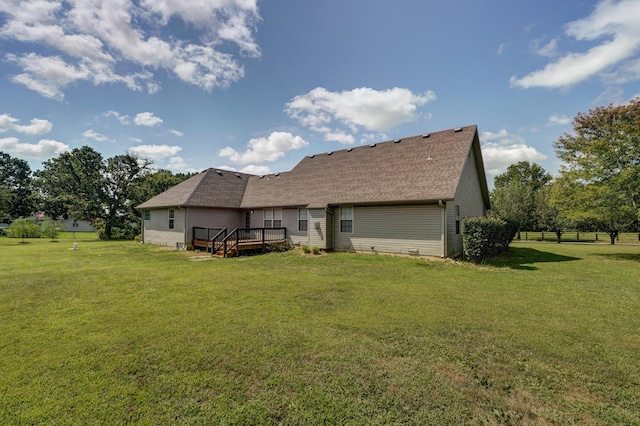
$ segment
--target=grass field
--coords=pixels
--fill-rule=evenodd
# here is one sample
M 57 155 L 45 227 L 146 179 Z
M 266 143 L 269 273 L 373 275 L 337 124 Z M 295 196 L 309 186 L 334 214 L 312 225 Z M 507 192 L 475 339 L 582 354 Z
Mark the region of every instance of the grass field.
M 482 265 L 357 254 L 302 255 L 300 251 L 220 260 L 131 242 L 79 241 L 75 252 L 71 240 L 30 240 L 25 245 L 14 239 L 0 239 L 0 424 L 152 424 L 640 424 L 640 246 L 578 245 L 543 243 L 515 243 L 507 257 Z

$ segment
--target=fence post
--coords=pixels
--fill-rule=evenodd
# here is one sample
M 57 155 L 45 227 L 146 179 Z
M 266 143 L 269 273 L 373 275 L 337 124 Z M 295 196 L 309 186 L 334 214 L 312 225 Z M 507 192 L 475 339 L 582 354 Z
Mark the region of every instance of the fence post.
M 528 240 L 528 232 L 525 232 L 525 240 Z

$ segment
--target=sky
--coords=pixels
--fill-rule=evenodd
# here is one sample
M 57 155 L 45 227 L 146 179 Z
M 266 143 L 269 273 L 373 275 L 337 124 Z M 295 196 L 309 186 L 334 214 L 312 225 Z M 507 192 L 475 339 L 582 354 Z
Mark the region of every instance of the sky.
M 28 161 L 33 171 L 42 169 L 44 162 L 74 148 L 90 146 L 107 158 L 130 152 L 153 161 L 154 167 L 179 172 L 197 172 L 212 167 L 262 175 L 290 170 L 306 155 L 477 124 L 488 181 L 517 161 L 536 162 L 555 176 L 560 168 L 552 143 L 571 129 L 573 116 L 599 106 L 623 104 L 640 95 L 640 0 L 485 0 L 387 0 L 0 0 L 0 151 Z

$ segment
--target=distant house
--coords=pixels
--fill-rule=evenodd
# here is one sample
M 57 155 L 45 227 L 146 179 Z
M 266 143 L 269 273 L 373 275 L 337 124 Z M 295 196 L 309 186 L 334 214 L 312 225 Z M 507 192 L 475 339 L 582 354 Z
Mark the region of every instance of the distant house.
M 69 232 L 95 232 L 96 228 L 91 225 L 89 221 L 85 221 L 70 219 L 61 219 L 60 222 L 63 230 Z
M 483 216 L 489 208 L 489 196 L 476 125 L 308 156 L 288 172 L 260 176 L 215 169 L 208 169 L 138 206 L 143 216 L 143 242 L 169 245 L 190 244 L 194 237 L 194 228 L 286 228 L 287 239 L 294 243 L 326 249 L 452 257 L 462 253 L 460 222 L 464 217 Z

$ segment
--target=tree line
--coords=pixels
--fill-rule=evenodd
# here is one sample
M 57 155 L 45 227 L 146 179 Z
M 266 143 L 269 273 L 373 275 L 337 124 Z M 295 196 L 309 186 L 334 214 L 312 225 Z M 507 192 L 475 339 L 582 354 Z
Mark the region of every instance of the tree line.
M 101 154 L 86 145 L 64 153 L 43 163 L 43 169 L 33 172 L 27 162 L 0 151 L 0 221 L 8 222 L 33 215 L 37 212 L 44 212 L 48 217 L 56 219 L 63 218 L 78 221 L 90 221 L 98 230 L 100 237 L 106 239 L 131 239 L 140 232 L 140 214 L 134 207 L 192 176 L 192 174 L 174 174 L 166 169 L 154 170 L 151 162 L 129 153 L 105 159 Z
M 562 162 L 558 177 L 553 177 L 536 163 L 520 162 L 509 166 L 506 172 L 495 177 L 491 195 L 492 214 L 519 222 L 518 239 L 522 230 L 555 232 L 559 243 L 562 234 L 569 230 L 607 232 L 612 245 L 621 232 L 640 232 L 640 97 L 625 105 L 598 107 L 573 117 L 573 133 L 566 133 L 554 142 L 555 153 Z

